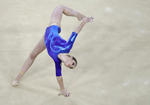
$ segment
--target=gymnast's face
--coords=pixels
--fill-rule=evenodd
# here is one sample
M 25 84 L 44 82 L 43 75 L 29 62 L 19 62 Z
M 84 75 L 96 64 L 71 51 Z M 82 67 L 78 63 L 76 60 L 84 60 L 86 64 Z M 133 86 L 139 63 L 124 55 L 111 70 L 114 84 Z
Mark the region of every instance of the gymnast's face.
M 75 58 L 69 55 L 65 55 L 65 59 L 66 59 L 64 62 L 65 66 L 70 67 L 68 68 L 73 69 L 77 66 L 77 62 L 74 60 Z

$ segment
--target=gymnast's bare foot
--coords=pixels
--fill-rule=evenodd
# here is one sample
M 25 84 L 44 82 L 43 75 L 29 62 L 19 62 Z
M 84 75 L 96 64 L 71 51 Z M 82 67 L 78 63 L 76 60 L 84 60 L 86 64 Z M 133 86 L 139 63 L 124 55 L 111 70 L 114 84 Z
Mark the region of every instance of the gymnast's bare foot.
M 11 85 L 14 87 L 18 86 L 19 85 L 19 81 L 17 80 L 13 80 Z

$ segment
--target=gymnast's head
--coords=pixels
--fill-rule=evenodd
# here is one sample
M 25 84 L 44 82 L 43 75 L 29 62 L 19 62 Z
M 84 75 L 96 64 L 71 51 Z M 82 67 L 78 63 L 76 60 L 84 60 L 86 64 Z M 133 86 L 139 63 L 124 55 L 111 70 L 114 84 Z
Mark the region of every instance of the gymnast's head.
M 76 58 L 68 54 L 62 53 L 61 52 L 58 56 L 59 59 L 63 62 L 65 66 L 71 69 L 73 69 L 77 66 L 77 62 Z

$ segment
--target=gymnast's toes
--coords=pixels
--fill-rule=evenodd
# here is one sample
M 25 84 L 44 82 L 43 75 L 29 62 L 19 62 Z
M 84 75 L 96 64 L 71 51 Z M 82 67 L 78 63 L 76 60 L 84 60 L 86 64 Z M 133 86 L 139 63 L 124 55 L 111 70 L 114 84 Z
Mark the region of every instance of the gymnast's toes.
M 15 87 L 19 85 L 19 81 L 17 80 L 13 80 L 12 82 L 12 86 Z

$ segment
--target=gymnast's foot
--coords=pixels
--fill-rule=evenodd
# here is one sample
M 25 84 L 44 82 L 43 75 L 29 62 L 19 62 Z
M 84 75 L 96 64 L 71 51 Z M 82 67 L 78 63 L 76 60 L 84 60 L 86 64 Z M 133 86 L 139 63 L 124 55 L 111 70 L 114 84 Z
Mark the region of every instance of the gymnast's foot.
M 15 87 L 19 85 L 19 81 L 17 80 L 13 80 L 12 82 L 12 86 Z

